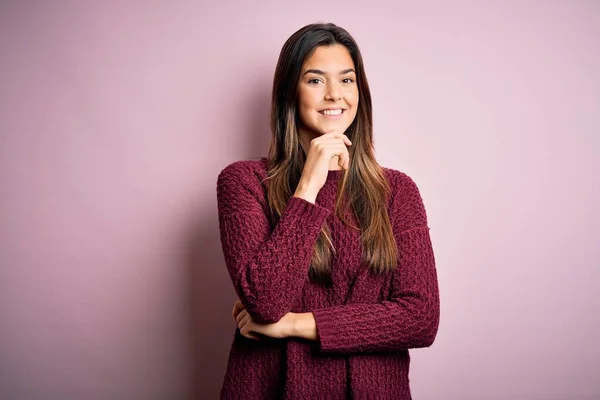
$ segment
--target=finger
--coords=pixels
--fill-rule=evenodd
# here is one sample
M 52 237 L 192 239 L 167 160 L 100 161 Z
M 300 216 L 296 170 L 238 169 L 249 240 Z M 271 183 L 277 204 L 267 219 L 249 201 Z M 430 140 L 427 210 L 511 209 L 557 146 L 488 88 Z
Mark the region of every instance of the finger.
M 237 324 L 239 324 L 243 318 L 247 315 L 247 311 L 246 310 L 242 310 L 236 317 L 235 320 Z
M 347 170 L 349 167 L 349 159 L 346 155 L 339 163 L 341 169 Z
M 260 340 L 260 337 L 256 334 L 247 329 L 240 330 L 240 332 L 244 337 L 255 340 Z
M 246 310 L 242 310 L 236 317 L 235 319 L 239 326 L 240 321 L 248 314 Z
M 343 168 L 346 169 L 350 168 L 349 167 L 350 161 L 350 155 L 348 151 L 349 150 L 346 150 L 343 155 L 344 164 Z
M 348 153 L 348 149 L 343 142 L 337 139 L 336 140 L 329 142 L 319 144 L 318 147 L 320 147 L 321 151 L 329 154 L 338 156 L 339 155 L 343 153 Z
M 246 308 L 244 304 L 238 299 L 235 303 L 234 305 L 237 309 L 242 310 L 240 309 L 244 309 Z
M 245 325 L 252 322 L 250 315 L 246 314 L 238 323 L 238 328 L 242 329 Z
M 259 332 L 255 329 L 257 328 L 255 324 L 251 321 L 246 327 L 245 331 L 248 336 L 256 340 L 260 339 L 260 337 Z
M 234 309 L 233 313 L 232 313 L 234 321 L 238 322 L 237 321 L 237 319 L 239 315 L 242 310 L 236 309 Z
M 234 303 L 234 307 L 232 311 L 232 314 L 234 318 L 238 315 L 241 310 L 245 309 L 245 306 L 240 302 L 242 301 L 238 300 Z
M 342 154 L 340 155 L 338 159 L 338 166 L 342 169 L 344 169 L 346 164 L 346 161 Z
M 329 137 L 337 139 L 342 139 L 343 142 L 348 146 L 352 145 L 352 143 L 350 140 L 344 133 L 337 130 L 332 130 L 323 135 L 323 138 L 327 138 Z
M 341 144 L 338 144 L 334 150 L 335 154 L 336 155 L 342 158 L 347 158 L 349 157 L 349 153 L 348 149 L 345 145 Z
M 258 340 L 260 339 L 259 335 L 255 332 L 253 330 L 254 326 L 251 320 L 248 323 L 243 326 L 239 329 L 241 334 L 246 337 L 251 339 Z

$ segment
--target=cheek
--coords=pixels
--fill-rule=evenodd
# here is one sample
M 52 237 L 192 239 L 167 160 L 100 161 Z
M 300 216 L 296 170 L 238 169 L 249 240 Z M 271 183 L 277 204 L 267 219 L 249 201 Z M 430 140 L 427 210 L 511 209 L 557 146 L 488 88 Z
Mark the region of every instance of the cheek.
M 298 105 L 299 109 L 299 115 L 309 117 L 313 115 L 317 107 L 318 103 L 313 93 L 307 94 L 309 93 L 301 93 L 299 97 Z
M 309 104 L 308 104 L 304 101 L 299 101 L 298 104 L 298 112 L 300 117 L 303 122 L 306 122 L 307 118 L 310 116 L 310 112 L 311 110 Z
M 359 94 L 357 89 L 355 87 L 355 89 L 348 93 L 348 99 L 347 101 L 354 107 L 358 106 L 359 100 Z
M 351 111 L 349 116 L 350 116 L 353 121 L 356 115 L 357 115 L 359 103 L 359 96 L 357 91 L 349 100 L 349 102 L 351 106 Z
M 311 113 L 312 109 L 310 99 L 306 95 L 306 93 L 299 92 L 297 107 L 298 105 L 298 115 L 301 123 L 305 125 L 310 125 L 312 120 Z
M 316 108 L 322 98 L 323 95 L 319 89 L 313 88 L 304 88 L 298 91 L 299 98 L 299 102 L 307 109 L 312 109 Z

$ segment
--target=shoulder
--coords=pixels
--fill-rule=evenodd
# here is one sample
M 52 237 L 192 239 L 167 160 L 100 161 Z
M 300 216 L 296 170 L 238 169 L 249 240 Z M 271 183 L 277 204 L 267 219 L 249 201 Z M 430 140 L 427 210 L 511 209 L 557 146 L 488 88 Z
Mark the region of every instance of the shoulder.
M 389 182 L 391 192 L 390 194 L 389 209 L 391 221 L 397 224 L 398 229 L 405 230 L 418 226 L 427 225 L 427 217 L 424 203 L 419 189 L 413 178 L 406 173 L 392 168 L 383 167 L 384 174 Z
M 401 193 L 414 192 L 419 192 L 416 182 L 406 173 L 392 168 L 386 167 L 382 167 L 385 176 L 388 181 L 392 193 L 392 197 L 394 197 Z
M 265 180 L 267 176 L 267 169 L 266 158 L 262 158 L 258 160 L 244 160 L 236 161 L 224 167 L 218 175 L 217 182 L 217 200 L 219 208 L 223 211 L 260 211 L 268 209 L 266 197 L 266 185 Z
M 241 186 L 256 185 L 260 186 L 260 182 L 266 178 L 267 174 L 267 169 L 266 158 L 262 158 L 258 160 L 241 160 L 233 162 L 222 169 L 218 175 L 217 182 L 218 187 L 225 185 Z

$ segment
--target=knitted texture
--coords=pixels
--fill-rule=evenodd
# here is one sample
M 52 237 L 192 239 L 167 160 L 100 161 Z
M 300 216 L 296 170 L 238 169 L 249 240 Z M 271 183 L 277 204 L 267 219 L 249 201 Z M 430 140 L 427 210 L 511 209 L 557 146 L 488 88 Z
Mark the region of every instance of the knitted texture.
M 383 168 L 392 189 L 388 202 L 388 211 L 399 253 L 399 262 L 394 272 L 378 276 L 372 274 L 361 258 L 360 232 L 345 226 L 335 214 L 335 202 L 341 171 L 329 171 L 327 179 L 314 204 L 291 196 L 277 224 L 271 217 L 266 197 L 268 183 L 266 158 L 254 161 L 237 161 L 222 170 L 216 183 L 221 241 L 226 265 L 237 295 L 257 323 L 275 323 L 288 312 L 312 312 L 316 321 L 318 341 L 311 341 L 299 338 L 275 339 L 263 336 L 259 341 L 246 338 L 236 328 L 221 391 L 221 399 L 267 400 L 272 399 L 412 399 L 409 384 L 409 348 L 430 347 L 436 336 L 439 323 L 439 294 L 435 261 L 424 205 L 417 186 L 411 178 L 400 171 Z M 333 286 L 327 287 L 309 281 L 308 276 L 313 247 L 325 222 L 329 225 L 336 252 L 331 263 Z

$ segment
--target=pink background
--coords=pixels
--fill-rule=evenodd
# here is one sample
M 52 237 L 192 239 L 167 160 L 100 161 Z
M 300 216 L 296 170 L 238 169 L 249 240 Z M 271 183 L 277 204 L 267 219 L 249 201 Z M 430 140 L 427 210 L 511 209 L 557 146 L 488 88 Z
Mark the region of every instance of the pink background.
M 21 400 L 76 399 L 212 399 L 218 395 L 235 326 L 230 314 L 235 295 L 224 266 L 218 234 L 215 185 L 218 172 L 232 161 L 265 155 L 270 136 L 267 121 L 272 76 L 279 50 L 288 36 L 304 24 L 329 20 L 347 28 L 361 46 L 374 100 L 376 150 L 381 164 L 407 172 L 419 184 L 428 212 L 441 285 L 442 317 L 437 341 L 431 348 L 412 351 L 411 381 L 415 399 L 600 399 L 600 289 L 600 160 L 600 1 L 483 1 L 253 2 L 239 0 L 227 2 L 179 2 L 78 5 L 74 2 L 6 2 L 0 8 L 0 398 Z

